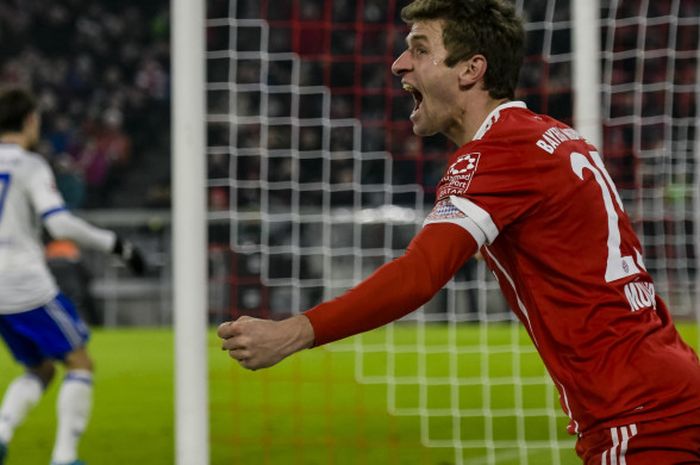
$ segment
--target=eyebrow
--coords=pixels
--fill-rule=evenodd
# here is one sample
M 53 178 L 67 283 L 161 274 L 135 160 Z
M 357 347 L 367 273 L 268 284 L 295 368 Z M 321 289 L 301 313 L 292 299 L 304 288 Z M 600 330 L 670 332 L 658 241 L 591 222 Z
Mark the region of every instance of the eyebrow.
M 429 42 L 429 40 L 427 36 L 423 34 L 419 34 L 413 35 L 410 34 L 406 37 L 405 41 L 408 46 L 412 43 L 410 42 L 416 42 L 420 41 Z

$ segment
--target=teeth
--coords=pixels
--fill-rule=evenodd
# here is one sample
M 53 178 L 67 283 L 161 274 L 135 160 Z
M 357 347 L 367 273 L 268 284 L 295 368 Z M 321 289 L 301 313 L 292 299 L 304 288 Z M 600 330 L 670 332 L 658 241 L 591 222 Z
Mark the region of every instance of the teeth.
M 414 92 L 415 90 L 413 86 L 407 83 L 403 83 L 402 86 L 403 90 L 409 92 Z

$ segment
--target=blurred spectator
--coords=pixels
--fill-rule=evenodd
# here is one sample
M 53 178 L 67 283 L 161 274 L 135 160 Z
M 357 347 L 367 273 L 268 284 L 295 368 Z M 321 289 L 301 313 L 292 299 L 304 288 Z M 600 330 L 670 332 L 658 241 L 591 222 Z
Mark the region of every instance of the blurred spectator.
M 82 208 L 84 204 L 86 188 L 82 173 L 72 156 L 64 152 L 57 155 L 53 161 L 53 165 L 57 187 L 62 194 L 67 208 L 71 210 Z
M 165 100 L 168 96 L 168 80 L 166 71 L 158 61 L 153 59 L 146 59 L 142 64 L 136 76 L 136 83 L 137 87 L 146 92 L 147 95 L 158 100 Z
M 52 153 L 59 154 L 70 152 L 73 148 L 75 133 L 75 129 L 72 127 L 70 119 L 64 115 L 54 118 L 52 126 L 46 136 L 51 145 Z M 48 105 L 44 104 L 44 108 Z
M 0 5 L 0 84 L 17 84 L 32 88 L 39 98 L 43 113 L 44 138 L 50 142 L 44 155 L 56 166 L 70 167 L 69 184 L 75 188 L 76 177 L 82 175 L 89 188 L 81 207 L 140 206 L 150 184 L 149 178 L 161 178 L 169 156 L 169 1 L 105 0 L 98 2 L 86 0 L 58 0 L 50 2 L 35 0 L 7 0 Z M 124 195 L 114 195 L 115 189 L 124 188 L 123 183 L 130 184 Z M 72 164 L 63 154 L 73 155 L 77 164 Z M 132 147 L 139 159 L 131 159 Z M 145 173 L 134 176 L 141 168 Z M 71 198 L 73 192 L 63 194 Z
M 77 158 L 79 166 L 83 169 L 88 192 L 86 206 L 99 206 L 108 204 L 110 194 L 124 172 L 130 158 L 131 142 L 129 137 L 121 130 L 122 118 L 121 113 L 115 109 L 108 109 L 104 114 L 101 122 L 88 129 L 87 140 L 85 145 L 80 151 Z
M 209 209 L 213 211 L 223 211 L 229 209 L 229 196 L 228 189 L 221 186 L 210 188 L 209 193 Z

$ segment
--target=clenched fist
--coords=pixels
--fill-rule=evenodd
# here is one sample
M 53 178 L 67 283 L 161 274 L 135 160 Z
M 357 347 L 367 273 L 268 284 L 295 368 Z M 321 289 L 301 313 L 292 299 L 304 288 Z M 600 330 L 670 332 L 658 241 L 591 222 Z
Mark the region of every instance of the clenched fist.
M 303 315 L 299 315 L 280 321 L 266 320 L 243 316 L 235 321 L 222 323 L 218 328 L 217 333 L 223 340 L 222 349 L 227 350 L 230 356 L 238 361 L 242 367 L 252 370 L 273 366 L 286 357 L 303 349 L 311 347 L 314 341 L 314 332 L 309 320 Z

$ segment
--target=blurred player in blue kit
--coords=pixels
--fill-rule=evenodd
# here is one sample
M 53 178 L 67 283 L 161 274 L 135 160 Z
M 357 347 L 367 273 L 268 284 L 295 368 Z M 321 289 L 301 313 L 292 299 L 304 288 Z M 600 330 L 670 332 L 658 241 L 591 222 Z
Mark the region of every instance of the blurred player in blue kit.
M 41 237 L 42 224 L 53 238 L 74 240 L 79 245 L 119 256 L 135 274 L 143 274 L 145 266 L 141 253 L 130 243 L 111 231 L 97 228 L 71 214 L 66 208 L 62 197 L 56 188 L 53 174 L 47 162 L 38 154 L 31 152 L 40 138 L 40 116 L 36 100 L 30 92 L 15 87 L 0 91 L 0 335 L 16 360 L 26 368 L 25 373 L 11 382 L 0 405 L 0 465 L 4 463 L 8 447 L 16 429 L 31 408 L 36 405 L 55 374 L 55 361 L 61 361 L 67 370 L 57 397 L 57 432 L 50 465 L 83 465 L 77 454 L 78 442 L 87 424 L 92 405 L 93 364 L 86 347 L 89 336 L 88 328 L 78 315 L 72 302 L 60 292 L 46 264 Z

